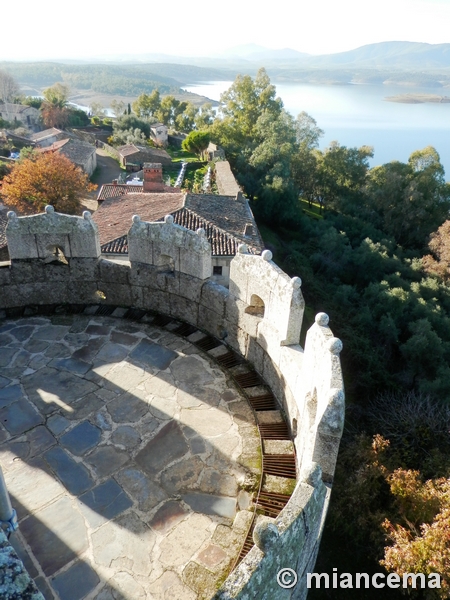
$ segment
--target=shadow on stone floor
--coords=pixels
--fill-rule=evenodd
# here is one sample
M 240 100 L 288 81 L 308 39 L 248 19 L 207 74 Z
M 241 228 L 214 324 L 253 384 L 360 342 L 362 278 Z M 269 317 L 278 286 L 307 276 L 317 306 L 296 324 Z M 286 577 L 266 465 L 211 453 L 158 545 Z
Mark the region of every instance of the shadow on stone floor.
M 130 575 L 141 586 L 154 570 L 160 579 L 172 572 L 173 588 L 182 590 L 181 573 L 204 546 L 203 557 L 190 570 L 192 580 L 201 572 L 217 579 L 228 568 L 239 547 L 237 538 L 246 536 L 232 526 L 237 509 L 236 498 L 240 488 L 249 488 L 258 482 L 254 463 L 260 449 L 252 411 L 220 368 L 183 338 L 147 324 L 138 326 L 112 318 L 59 316 L 50 318 L 37 317 L 6 322 L 0 328 L 1 358 L 0 396 L 1 452 L 7 482 L 19 516 L 20 531 L 41 566 L 43 572 L 63 600 L 76 598 L 64 587 L 74 574 L 96 588 L 104 571 L 107 581 L 122 573 Z M 140 549 L 149 554 L 149 547 L 159 550 L 159 564 L 129 557 Z M 231 546 L 221 543 L 220 531 L 231 539 Z M 90 550 L 93 564 L 80 558 Z M 147 597 L 138 590 L 130 600 Z M 189 587 L 182 598 L 190 599 Z M 191 531 L 193 539 L 182 541 Z

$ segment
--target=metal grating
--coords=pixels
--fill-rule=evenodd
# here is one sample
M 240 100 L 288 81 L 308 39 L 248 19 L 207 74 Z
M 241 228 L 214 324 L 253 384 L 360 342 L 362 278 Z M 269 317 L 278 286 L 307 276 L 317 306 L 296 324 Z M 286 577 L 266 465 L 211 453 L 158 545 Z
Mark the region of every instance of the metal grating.
M 80 314 L 85 310 L 86 306 L 85 304 L 71 304 L 66 307 L 67 312 L 70 314 Z
M 147 313 L 147 311 L 137 308 L 130 308 L 130 310 L 126 313 L 125 317 L 126 319 L 139 320 Z
M 253 387 L 264 384 L 264 382 L 256 371 L 249 371 L 251 372 L 236 375 L 234 378 L 237 383 L 243 388 Z
M 206 336 L 195 342 L 193 342 L 196 346 L 205 351 L 207 351 L 215 348 L 221 345 L 221 342 L 215 338 L 211 336 Z
M 242 547 L 235 566 L 241 562 L 245 557 L 254 545 L 253 538 L 253 532 L 255 525 L 256 520 L 254 514 L 250 528 L 247 534 L 246 538 Z
M 269 475 L 294 479 L 296 479 L 296 468 L 295 455 L 293 454 L 284 455 L 278 454 L 263 454 L 263 473 Z
M 95 314 L 97 316 L 110 316 L 115 311 L 117 307 L 116 306 L 104 305 L 100 305 L 97 310 Z
M 278 515 L 288 502 L 290 498 L 290 495 L 285 495 L 261 491 L 257 500 L 256 505 L 257 509 L 262 510 L 266 516 L 274 518 Z
M 173 319 L 172 318 L 165 315 L 160 315 L 158 314 L 154 319 L 152 323 L 152 325 L 163 327 L 167 325 L 173 321 Z
M 183 323 L 173 330 L 173 333 L 175 333 L 184 337 L 186 337 L 194 333 L 199 330 L 196 327 L 187 323 Z
M 217 357 L 216 356 L 216 361 L 223 367 L 228 369 L 243 363 L 244 359 L 232 351 L 230 351 Z
M 259 427 L 260 434 L 262 439 L 288 440 L 290 440 L 289 430 L 286 423 L 266 424 L 260 424 Z
M 250 404 L 255 411 L 259 411 L 276 410 L 279 408 L 277 404 L 276 400 L 272 393 L 269 393 L 258 396 L 252 397 L 247 397 Z

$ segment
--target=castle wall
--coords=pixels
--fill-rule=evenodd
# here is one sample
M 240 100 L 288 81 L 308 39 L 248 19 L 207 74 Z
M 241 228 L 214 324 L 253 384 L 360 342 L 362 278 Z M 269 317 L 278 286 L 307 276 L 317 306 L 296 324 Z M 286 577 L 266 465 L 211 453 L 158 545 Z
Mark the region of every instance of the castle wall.
M 230 290 L 208 278 L 211 271 L 211 250 L 202 230 L 195 233 L 173 224 L 169 217 L 164 223 L 146 223 L 134 216 L 129 235 L 129 262 L 106 260 L 100 257 L 97 229 L 86 212 L 82 218 L 56 214 L 49 209 L 45 214 L 18 218 L 10 212 L 7 233 L 12 262 L 0 265 L 0 310 L 22 306 L 54 304 L 105 304 L 154 310 L 190 323 L 221 339 L 251 362 L 270 387 L 286 414 L 297 452 L 298 483 L 290 500 L 276 520 L 268 519 L 255 527 L 255 546 L 230 576 L 216 595 L 215 600 L 262 598 L 306 598 L 306 573 L 313 571 L 329 497 L 343 424 L 344 395 L 339 356 L 343 344 L 331 334 L 326 314 L 320 313 L 307 335 L 304 350 L 299 344 L 304 307 L 300 278 L 289 277 L 273 263 L 271 253 L 266 250 L 261 257 L 248 254 L 244 245 L 230 264 Z M 291 589 L 280 589 L 276 577 L 282 567 L 292 568 L 298 575 L 297 585 Z M 61 249 L 64 260 L 54 254 L 55 246 Z

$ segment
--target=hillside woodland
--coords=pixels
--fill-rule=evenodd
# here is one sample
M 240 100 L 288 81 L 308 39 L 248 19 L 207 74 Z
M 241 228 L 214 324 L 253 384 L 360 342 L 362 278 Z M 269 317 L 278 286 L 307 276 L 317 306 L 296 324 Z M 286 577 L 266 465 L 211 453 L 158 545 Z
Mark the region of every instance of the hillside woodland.
M 315 313 L 324 311 L 331 315 L 333 332 L 345 342 L 342 357 L 348 404 L 347 423 L 334 487 L 320 567 L 329 571 L 340 562 L 340 570 L 353 572 L 359 562 L 361 571 L 386 569 L 393 572 L 439 572 L 443 578 L 441 590 L 428 590 L 437 597 L 448 597 L 450 578 L 450 497 L 449 493 L 450 459 L 450 271 L 450 189 L 436 149 L 429 147 L 412 152 L 407 163 L 393 162 L 369 169 L 368 159 L 374 150 L 370 147 L 348 148 L 334 141 L 324 152 L 317 149 L 322 132 L 312 117 L 303 112 L 295 118 L 287 113 L 263 69 L 254 77 L 240 76 L 222 97 L 221 113 L 209 128 L 211 139 L 224 147 L 238 179 L 250 199 L 266 241 L 279 265 L 292 275 L 301 275 L 310 323 Z M 333 598 L 352 597 L 351 590 L 332 590 Z

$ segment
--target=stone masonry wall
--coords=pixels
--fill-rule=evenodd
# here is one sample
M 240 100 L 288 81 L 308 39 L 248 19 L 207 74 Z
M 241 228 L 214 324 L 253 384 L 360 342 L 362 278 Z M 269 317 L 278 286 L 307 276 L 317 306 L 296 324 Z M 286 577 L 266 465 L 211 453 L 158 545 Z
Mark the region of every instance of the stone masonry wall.
M 344 392 L 339 356 L 343 344 L 331 332 L 326 314 L 320 313 L 307 335 L 304 351 L 299 343 L 304 307 L 300 278 L 289 277 L 272 262 L 270 250 L 260 256 L 249 255 L 244 245 L 231 263 L 229 290 L 210 280 L 211 252 L 203 231 L 191 232 L 174 224 L 170 217 L 163 223 L 146 223 L 134 216 L 129 235 L 129 262 L 106 260 L 100 257 L 97 228 L 87 212 L 78 217 L 57 214 L 48 206 L 44 214 L 17 218 L 14 213 L 8 213 L 7 233 L 11 262 L 0 264 L 0 310 L 22 306 L 54 304 L 105 304 L 154 310 L 192 324 L 223 340 L 250 361 L 271 388 L 287 416 L 297 453 L 298 484 L 289 502 L 276 519 L 258 523 L 254 534 L 255 546 L 230 576 L 216 595 L 216 600 L 261 598 L 262 599 L 306 599 L 306 573 L 313 570 L 328 502 L 343 424 Z M 281 567 L 293 568 L 299 579 L 294 588 L 284 589 L 277 585 L 276 574 Z

